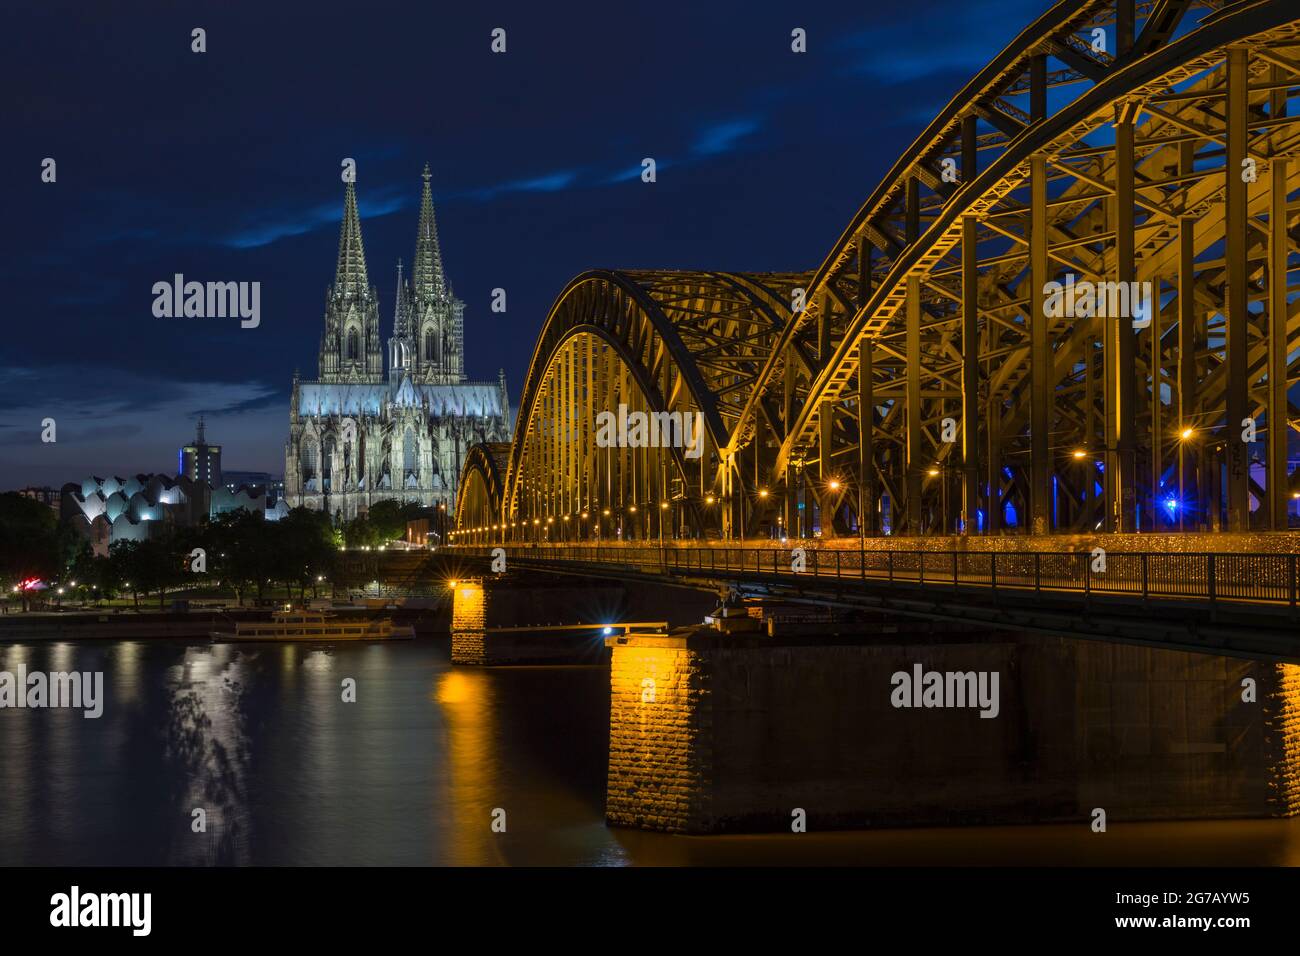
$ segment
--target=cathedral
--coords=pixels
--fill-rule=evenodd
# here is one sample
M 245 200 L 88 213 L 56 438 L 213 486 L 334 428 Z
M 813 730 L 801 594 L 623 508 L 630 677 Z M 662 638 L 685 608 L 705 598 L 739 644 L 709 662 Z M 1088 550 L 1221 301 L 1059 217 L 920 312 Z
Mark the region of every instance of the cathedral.
M 424 170 L 414 259 L 407 279 L 398 263 L 392 335 L 388 339 L 386 372 L 381 342 L 378 292 L 369 283 L 354 183 L 346 184 L 335 280 L 327 291 L 317 377 L 309 382 L 294 375 L 290 411 L 290 433 L 285 450 L 285 495 L 288 505 L 327 511 L 336 523 L 362 516 L 374 502 L 390 499 L 453 510 L 458 477 L 467 451 L 474 443 L 510 440 L 509 407 L 503 370 L 496 383 L 466 382 L 463 351 L 463 302 L 456 299 L 445 277 L 434 215 L 428 165 Z

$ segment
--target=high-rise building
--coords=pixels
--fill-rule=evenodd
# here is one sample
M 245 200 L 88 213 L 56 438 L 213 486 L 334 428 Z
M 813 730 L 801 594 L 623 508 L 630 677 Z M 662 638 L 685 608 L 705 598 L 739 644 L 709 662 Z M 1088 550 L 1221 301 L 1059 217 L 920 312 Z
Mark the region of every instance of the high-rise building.
M 208 445 L 205 439 L 205 428 L 202 416 L 198 420 L 195 443 L 180 447 L 178 457 L 178 474 L 196 481 L 204 481 L 213 487 L 221 485 L 221 445 Z
M 385 498 L 451 508 L 461 466 L 468 448 L 477 442 L 510 440 L 510 423 L 504 371 L 496 382 L 466 382 L 463 351 L 463 303 L 455 297 L 445 277 L 434 214 L 428 165 L 424 168 L 414 261 L 408 281 L 398 263 L 392 335 L 388 339 L 387 372 L 381 343 L 378 293 L 369 283 L 354 182 L 346 184 L 335 281 L 327 293 L 316 380 L 303 382 L 295 372 L 291 396 L 290 435 L 285 448 L 284 497 L 290 507 L 304 506 L 326 511 L 335 521 L 350 520 Z

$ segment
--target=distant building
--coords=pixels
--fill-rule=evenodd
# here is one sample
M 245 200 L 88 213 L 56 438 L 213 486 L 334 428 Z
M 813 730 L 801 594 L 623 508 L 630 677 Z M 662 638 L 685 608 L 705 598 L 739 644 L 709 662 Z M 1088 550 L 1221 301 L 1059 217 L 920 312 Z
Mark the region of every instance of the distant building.
M 284 477 L 267 472 L 249 471 L 237 471 L 225 470 L 223 473 L 224 485 L 228 491 L 234 492 L 241 486 L 260 489 L 266 496 L 268 507 L 272 507 L 284 497 Z
M 221 459 L 221 446 L 206 443 L 204 435 L 204 422 L 201 415 L 197 427 L 197 435 L 194 443 L 180 448 L 177 474 L 193 481 L 203 481 L 215 488 L 222 484 Z
M 44 504 L 57 512 L 60 506 L 60 491 L 48 486 L 41 487 L 30 486 L 19 490 L 15 493 L 30 498 Z
M 289 511 L 283 500 L 270 507 L 261 488 L 238 487 L 232 490 L 222 486 L 214 489 L 205 482 L 193 480 L 184 475 L 174 477 L 144 474 L 125 479 L 90 477 L 82 481 L 65 484 L 60 492 L 60 517 L 90 542 L 96 553 L 106 554 L 111 543 L 122 540 L 142 541 L 164 533 L 177 526 L 192 526 L 223 513 L 240 509 L 263 512 L 267 520 L 277 520 Z

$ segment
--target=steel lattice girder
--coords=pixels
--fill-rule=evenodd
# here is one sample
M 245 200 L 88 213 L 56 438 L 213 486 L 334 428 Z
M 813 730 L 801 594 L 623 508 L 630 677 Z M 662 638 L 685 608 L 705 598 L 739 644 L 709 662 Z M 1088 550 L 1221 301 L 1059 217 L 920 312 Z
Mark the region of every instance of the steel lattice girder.
M 1297 186 L 1300 120 L 1289 117 L 1286 102 L 1300 81 L 1300 23 L 1283 3 L 1121 3 L 1060 3 L 1024 31 L 963 90 L 902 156 L 813 274 L 753 275 L 678 272 L 591 272 L 570 282 L 552 309 L 533 355 L 504 483 L 502 516 L 519 513 L 523 483 L 574 484 L 581 458 L 550 450 L 569 471 L 540 470 L 528 456 L 548 424 L 537 417 L 556 380 L 556 361 L 578 336 L 594 336 L 615 353 L 651 410 L 691 409 L 701 412 L 718 459 L 712 485 L 741 501 L 730 527 L 742 531 L 760 516 L 751 493 L 815 466 L 819 480 L 806 487 L 828 511 L 847 505 L 872 532 L 881 490 L 895 503 L 894 530 L 952 529 L 951 514 L 934 515 L 937 496 L 955 474 L 966 527 L 982 498 L 993 527 L 1006 500 L 1015 500 L 1042 531 L 1133 527 L 1140 506 L 1155 520 L 1158 486 L 1173 470 L 1182 488 L 1185 449 L 1163 432 L 1186 424 L 1223 431 L 1228 411 L 1277 409 L 1285 421 L 1298 307 L 1285 277 L 1295 237 L 1287 195 Z M 1081 279 L 1153 282 L 1157 299 L 1150 326 L 1133 333 L 1113 319 L 1046 319 L 1044 281 L 1068 272 Z M 1218 524 L 1218 460 L 1203 441 L 1195 484 L 1202 511 Z M 1058 462 L 1071 447 L 1104 459 L 1103 495 L 1094 494 L 1094 476 Z M 1229 521 L 1243 526 L 1244 455 L 1229 470 Z M 1270 430 L 1270 472 L 1285 473 L 1286 441 Z M 1088 39 L 1103 26 L 1114 29 L 1116 55 L 1094 52 Z M 1258 179 L 1238 186 L 1232 176 L 1246 159 L 1256 160 Z M 1284 481 L 1268 481 L 1273 523 L 1279 521 Z M 793 289 L 806 289 L 806 307 L 791 315 Z M 1181 21 L 1200 15 L 1202 21 L 1176 37 Z M 960 173 L 955 183 L 944 179 L 945 160 Z M 1048 513 L 1049 486 L 1064 502 Z M 679 454 L 673 462 L 685 486 L 688 475 Z
M 1043 498 L 1055 466 L 1031 475 L 1027 457 L 1034 439 L 1025 426 L 1033 405 L 1032 255 L 1043 253 L 1051 269 L 1118 279 L 1131 268 L 1135 279 L 1150 279 L 1174 246 L 1168 222 L 1197 214 L 1194 253 L 1199 256 L 1223 238 L 1224 161 L 1214 155 L 1225 121 L 1201 105 L 1222 84 L 1228 46 L 1248 48 L 1251 104 L 1292 88 L 1297 24 L 1279 2 L 1229 10 L 1168 45 L 1146 44 L 1146 52 L 1059 82 L 1087 87 L 1053 114 L 1049 95 L 1047 63 L 1061 38 L 1105 20 L 1102 4 L 1075 6 L 1074 18 L 1048 14 L 1018 40 L 1017 67 L 1004 67 L 1006 53 L 963 92 L 909 152 L 848 229 L 813 280 L 808 306 L 783 337 L 783 346 L 814 343 L 828 326 L 833 347 L 812 376 L 796 381 L 796 408 L 774 467 L 778 477 L 789 463 L 818 464 L 823 473 L 848 475 L 856 457 L 858 372 L 861 343 L 870 341 L 872 403 L 882 416 L 871 436 L 910 452 L 906 475 L 876 475 L 885 486 L 916 480 L 918 469 L 944 468 L 960 445 L 935 440 L 942 417 L 963 418 L 966 363 L 976 361 L 978 377 L 971 400 L 985 432 L 971 449 L 985 449 L 985 471 L 1001 498 L 1000 469 L 988 467 L 990 457 L 1012 466 L 1008 484 L 1026 498 L 1035 477 Z M 1062 385 L 1084 360 L 1097 323 L 1046 327 L 1044 421 L 1037 450 L 1056 449 L 1061 420 L 1084 420 L 1080 389 Z M 1083 138 L 1116 121 L 1116 109 L 1133 130 L 1133 156 L 1147 173 L 1132 188 L 1141 220 L 1120 216 L 1115 152 Z M 1133 377 L 1118 374 L 1118 355 L 1111 359 L 1112 383 L 1130 387 L 1124 408 L 1102 388 L 1095 398 L 1112 439 L 1102 445 L 1109 459 L 1133 455 L 1137 446 Z M 1039 107 L 1030 125 L 1012 137 L 978 136 L 992 89 L 1018 84 Z M 1297 126 L 1285 113 L 1285 95 L 1277 115 L 1252 116 L 1250 148 L 1262 164 L 1293 149 Z M 967 227 L 975 231 L 978 317 L 976 354 L 962 347 L 962 236 Z M 932 172 L 941 158 L 971 159 L 983 150 L 997 153 L 976 176 L 946 193 Z M 1223 310 L 1222 291 L 1204 260 L 1195 262 L 1199 311 Z M 1184 142 L 1192 142 L 1194 163 L 1183 177 L 1160 174 L 1160 163 Z M 778 354 L 750 400 L 755 405 L 785 385 Z M 1216 366 L 1198 396 L 1195 414 L 1210 408 L 1223 386 Z M 914 342 L 908 342 L 908 280 L 922 284 Z M 1249 189 L 1251 213 L 1269 208 L 1269 188 L 1262 180 Z M 1041 158 L 1045 179 L 1035 208 L 1033 170 Z M 1131 243 L 1131 264 L 1121 271 L 1117 250 Z M 1128 514 L 1117 514 L 1116 528 L 1131 522 L 1134 497 L 1129 488 Z M 1040 244 L 1031 231 L 1036 215 L 1046 227 Z M 919 416 L 907 408 L 909 390 L 921 406 Z M 1033 36 L 1043 22 L 1067 26 Z M 922 436 L 910 434 L 906 419 L 920 422 Z M 821 419 L 824 409 L 835 417 L 829 428 Z M 909 343 L 920 361 L 909 361 Z
M 720 449 L 733 437 L 754 382 L 768 359 L 781 331 L 789 325 L 794 290 L 807 284 L 807 274 L 747 274 L 659 271 L 593 271 L 577 277 L 561 293 L 547 318 L 530 364 L 505 480 L 501 519 L 534 517 L 525 500 L 531 482 L 547 482 L 553 491 L 582 486 L 582 467 L 565 448 L 542 448 L 545 464 L 529 454 L 547 443 L 557 418 L 561 420 L 561 446 L 590 440 L 594 413 L 615 411 L 620 401 L 641 400 L 650 412 L 690 412 L 702 415 L 709 449 Z M 581 421 L 574 422 L 567 391 L 562 397 L 560 415 L 554 413 L 554 392 L 568 389 L 570 349 L 597 349 L 626 374 L 635 392 L 604 374 L 592 374 L 589 394 L 579 396 L 585 410 Z M 683 483 L 693 477 L 680 449 L 671 449 L 672 466 Z M 553 516 L 557 511 L 549 491 L 539 514 Z M 596 503 L 588 492 L 583 497 L 589 508 Z

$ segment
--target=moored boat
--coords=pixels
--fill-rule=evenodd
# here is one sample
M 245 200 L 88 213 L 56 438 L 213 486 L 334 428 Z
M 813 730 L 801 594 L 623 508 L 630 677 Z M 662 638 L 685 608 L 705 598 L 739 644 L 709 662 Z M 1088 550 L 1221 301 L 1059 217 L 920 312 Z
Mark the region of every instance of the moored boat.
M 373 641 L 413 639 L 414 627 L 394 625 L 390 618 L 346 620 L 322 611 L 292 609 L 274 611 L 270 621 L 237 622 L 232 630 L 215 630 L 208 633 L 214 641 Z

